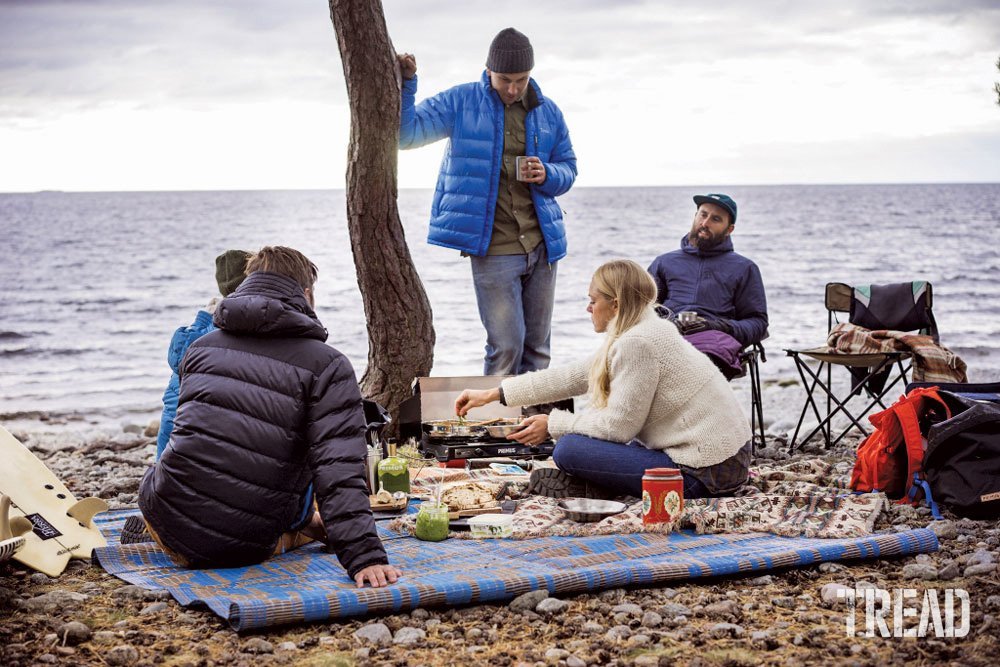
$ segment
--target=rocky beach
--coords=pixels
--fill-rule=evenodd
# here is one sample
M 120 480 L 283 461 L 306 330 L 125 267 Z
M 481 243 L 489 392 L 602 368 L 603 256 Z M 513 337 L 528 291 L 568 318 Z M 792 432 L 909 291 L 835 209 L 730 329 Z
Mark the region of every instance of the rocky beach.
M 929 526 L 941 540 L 939 552 L 911 557 L 822 564 L 812 567 L 772 571 L 761 576 L 707 578 L 660 587 L 620 589 L 555 598 L 542 591 L 525 594 L 506 604 L 452 609 L 417 609 L 410 613 L 276 628 L 262 632 L 238 634 L 208 609 L 180 607 L 165 591 L 146 591 L 121 581 L 88 561 L 74 560 L 60 578 L 50 578 L 11 561 L 0 567 L 0 665 L 449 665 L 462 664 L 582 667 L 586 665 L 923 664 L 986 665 L 1000 652 L 1000 578 L 1000 522 L 974 521 L 947 515 L 944 521 L 932 521 L 927 508 L 892 505 L 876 524 L 877 533 Z M 7 426 L 51 468 L 78 497 L 93 495 L 106 499 L 113 508 L 134 507 L 139 479 L 154 457 L 155 425 L 129 424 L 98 428 L 74 417 L 25 416 Z M 896 630 L 916 629 L 929 596 L 944 606 L 950 590 L 967 592 L 969 615 L 954 619 L 955 636 L 891 636 Z M 864 589 L 912 590 L 898 611 L 893 603 L 883 617 L 889 636 L 877 624 L 866 626 Z M 847 438 L 830 452 L 811 442 L 791 459 L 821 456 L 832 461 L 852 461 L 857 439 Z M 769 437 L 768 446 L 759 452 L 758 463 L 783 462 L 790 458 L 783 440 Z M 854 618 L 854 637 L 848 634 L 848 618 Z

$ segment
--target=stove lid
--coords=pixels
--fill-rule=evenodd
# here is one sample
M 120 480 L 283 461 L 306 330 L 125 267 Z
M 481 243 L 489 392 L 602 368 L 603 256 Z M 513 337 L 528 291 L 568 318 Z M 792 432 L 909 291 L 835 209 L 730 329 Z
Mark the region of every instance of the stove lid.
M 431 377 L 419 377 L 414 380 L 414 395 L 419 396 L 420 420 L 424 422 L 441 419 L 450 419 L 455 418 L 454 403 L 464 389 L 491 389 L 499 386 L 500 382 L 508 376 L 475 376 Z M 481 420 L 499 417 L 521 418 L 521 408 L 501 405 L 497 402 L 488 405 L 472 409 L 466 417 L 471 420 Z

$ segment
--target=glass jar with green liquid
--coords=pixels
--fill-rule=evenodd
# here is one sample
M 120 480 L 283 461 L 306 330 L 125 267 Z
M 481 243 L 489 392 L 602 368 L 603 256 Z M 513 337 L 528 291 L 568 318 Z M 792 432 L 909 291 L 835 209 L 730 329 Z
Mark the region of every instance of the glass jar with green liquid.
M 447 538 L 449 534 L 449 509 L 447 505 L 438 504 L 432 501 L 421 502 L 416 518 L 415 535 L 418 539 L 426 541 L 441 541 Z
M 381 488 L 390 493 L 400 492 L 410 494 L 410 481 L 408 463 L 406 459 L 396 455 L 396 443 L 389 443 L 389 456 L 381 460 L 378 464 L 378 478 Z

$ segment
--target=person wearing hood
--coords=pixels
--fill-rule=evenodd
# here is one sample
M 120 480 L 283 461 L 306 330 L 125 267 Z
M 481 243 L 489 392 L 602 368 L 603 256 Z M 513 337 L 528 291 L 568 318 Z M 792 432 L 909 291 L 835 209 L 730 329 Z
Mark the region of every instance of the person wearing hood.
M 681 239 L 681 248 L 656 257 L 648 269 L 657 287 L 657 302 L 669 311 L 684 336 L 707 330 L 716 330 L 729 335 L 745 347 L 761 341 L 768 336 L 768 318 L 765 292 L 759 268 L 753 261 L 735 252 L 731 237 L 737 218 L 737 203 L 726 194 L 706 194 L 693 197 L 697 208 L 690 232 Z M 675 317 L 683 311 L 694 311 L 698 317 L 684 323 Z
M 325 342 L 328 334 L 314 312 L 315 265 L 295 249 L 265 246 L 246 261 L 246 280 L 217 306 L 213 320 L 217 329 L 195 340 L 179 365 L 180 392 L 173 430 L 164 452 L 140 483 L 138 503 L 149 534 L 180 567 L 246 567 L 314 539 L 325 543 L 357 585 L 383 586 L 395 582 L 402 573 L 391 565 L 374 526 L 364 473 L 366 423 L 354 370 L 346 357 Z M 302 513 L 311 482 L 318 511 Z

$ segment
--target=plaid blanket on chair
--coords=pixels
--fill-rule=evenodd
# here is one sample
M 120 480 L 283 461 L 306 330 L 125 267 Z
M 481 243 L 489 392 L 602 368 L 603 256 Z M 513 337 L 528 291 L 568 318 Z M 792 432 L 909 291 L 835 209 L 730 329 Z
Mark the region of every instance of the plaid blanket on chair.
M 911 354 L 913 358 L 913 368 L 912 381 L 917 382 L 967 382 L 966 364 L 959 356 L 934 341 L 931 336 L 891 330 L 871 330 L 849 323 L 839 323 L 833 327 L 829 335 L 827 344 L 831 351 L 849 354 L 867 354 L 891 352 L 903 352 Z

